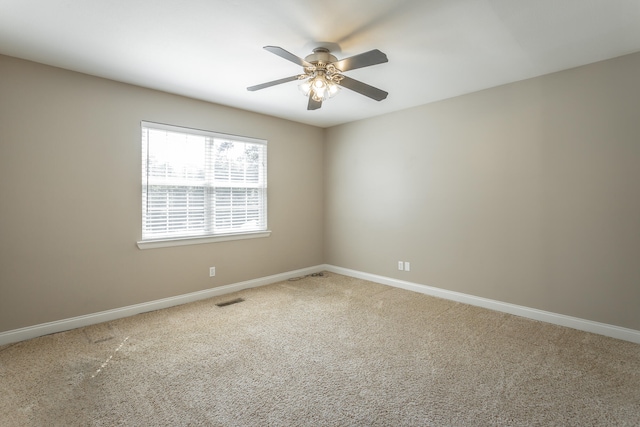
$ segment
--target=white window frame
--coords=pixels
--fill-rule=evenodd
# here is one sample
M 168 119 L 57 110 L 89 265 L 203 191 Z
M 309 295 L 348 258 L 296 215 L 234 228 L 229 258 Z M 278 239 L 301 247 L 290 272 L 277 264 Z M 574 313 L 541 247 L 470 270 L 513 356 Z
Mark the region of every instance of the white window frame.
M 146 121 L 141 121 L 142 163 L 142 238 L 137 242 L 137 246 L 142 249 L 209 243 L 225 241 L 268 237 L 271 233 L 267 226 L 267 144 L 266 140 L 220 133 Z M 148 138 L 149 130 L 156 130 L 185 135 L 202 136 L 207 138 L 207 147 L 215 142 L 236 142 L 253 144 L 264 147 L 260 173 L 262 177 L 258 186 L 262 198 L 260 221 L 250 230 L 231 231 L 227 229 L 223 232 L 217 232 L 212 222 L 213 216 L 213 205 L 205 208 L 205 230 L 190 231 L 186 228 L 179 232 L 170 232 L 160 235 L 158 231 L 154 233 L 152 225 L 148 227 L 145 234 L 145 223 L 150 212 L 147 197 L 147 191 L 153 178 L 149 178 L 148 163 Z M 207 177 L 203 180 L 204 184 L 184 186 L 193 188 L 206 186 L 206 191 L 214 192 L 216 188 L 229 188 L 230 180 L 222 183 L 214 178 L 215 160 L 212 148 L 206 148 L 202 158 L 209 158 L 206 173 Z M 234 184 L 232 185 L 237 188 L 253 188 L 253 184 Z M 205 201 L 206 206 L 209 201 Z

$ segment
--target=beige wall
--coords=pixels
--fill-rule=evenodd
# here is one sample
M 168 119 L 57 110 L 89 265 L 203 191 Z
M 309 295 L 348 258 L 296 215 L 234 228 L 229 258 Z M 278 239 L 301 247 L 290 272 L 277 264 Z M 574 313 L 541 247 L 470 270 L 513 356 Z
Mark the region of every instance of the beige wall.
M 582 318 L 640 330 L 640 84 L 640 53 L 330 129 L 321 129 L 1 56 L 0 77 L 0 332 L 149 301 L 325 263 Z M 139 251 L 135 243 L 141 236 L 139 120 L 147 120 L 269 139 L 269 221 L 273 234 L 269 238 Z M 412 272 L 398 272 L 398 260 L 412 262 Z M 208 267 L 216 265 L 217 277 L 208 278 Z
M 640 54 L 636 54 L 329 129 L 325 140 L 325 261 L 329 264 L 619 326 L 640 330 L 640 79 Z M 411 272 L 397 271 L 398 260 L 411 261 Z
M 11 58 L 0 55 L 0 332 L 173 296 L 316 265 L 323 263 L 322 240 L 322 129 L 259 115 Z M 269 238 L 146 250 L 139 250 L 135 244 L 141 235 L 140 120 L 146 120 L 268 139 L 269 225 L 273 233 Z M 216 278 L 208 278 L 209 266 L 216 266 Z

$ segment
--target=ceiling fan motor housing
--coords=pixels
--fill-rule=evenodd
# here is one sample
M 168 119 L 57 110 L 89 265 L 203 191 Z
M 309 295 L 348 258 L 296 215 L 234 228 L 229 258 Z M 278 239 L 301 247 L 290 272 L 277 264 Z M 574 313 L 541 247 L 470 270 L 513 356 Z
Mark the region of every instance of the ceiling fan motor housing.
M 305 61 L 315 65 L 322 64 L 327 64 L 337 62 L 337 58 L 333 55 L 330 54 L 328 49 L 322 47 L 318 47 L 313 50 L 313 54 L 311 54 L 305 57 Z

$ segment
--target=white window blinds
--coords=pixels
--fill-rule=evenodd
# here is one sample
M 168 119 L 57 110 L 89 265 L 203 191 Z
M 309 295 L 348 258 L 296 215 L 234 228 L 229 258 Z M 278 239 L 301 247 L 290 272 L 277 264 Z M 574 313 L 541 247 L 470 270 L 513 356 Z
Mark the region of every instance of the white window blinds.
M 142 240 L 196 237 L 263 231 L 267 229 L 267 141 L 147 122 L 142 122 Z

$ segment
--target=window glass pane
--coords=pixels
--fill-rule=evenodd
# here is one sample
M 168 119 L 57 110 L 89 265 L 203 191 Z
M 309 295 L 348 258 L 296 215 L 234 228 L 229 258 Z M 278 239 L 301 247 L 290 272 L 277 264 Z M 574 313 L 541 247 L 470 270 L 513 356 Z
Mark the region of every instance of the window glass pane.
M 248 142 L 249 138 L 241 137 L 237 140 L 207 131 L 193 130 L 143 122 L 142 130 L 143 180 L 143 239 L 198 236 L 266 230 L 266 195 L 266 141 Z
M 148 164 L 149 177 L 180 181 L 205 180 L 205 137 L 201 136 L 162 131 L 152 129 L 149 133 Z

